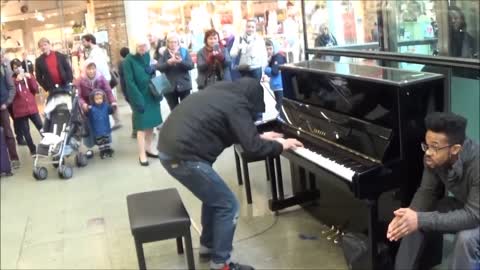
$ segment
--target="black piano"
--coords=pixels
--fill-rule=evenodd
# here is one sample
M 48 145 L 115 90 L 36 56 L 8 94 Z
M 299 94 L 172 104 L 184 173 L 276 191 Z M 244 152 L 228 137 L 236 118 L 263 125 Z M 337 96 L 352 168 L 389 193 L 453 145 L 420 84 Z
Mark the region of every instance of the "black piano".
M 319 193 L 315 179 L 326 173 L 344 183 L 356 198 L 366 201 L 369 210 L 368 227 L 370 255 L 370 269 L 376 269 L 377 241 L 376 237 L 378 213 L 378 197 L 385 192 L 395 190 L 402 205 L 407 207 L 420 182 L 423 166 L 420 144 L 425 138 L 424 118 L 429 112 L 445 110 L 444 75 L 430 73 L 409 71 L 383 67 L 329 62 L 316 60 L 281 66 L 284 91 L 283 108 L 276 120 L 262 126 L 261 130 L 273 130 L 297 139 L 304 143 L 305 147 L 292 151 L 286 151 L 282 155 L 290 161 L 292 173 L 293 196 L 286 198 L 283 193 L 282 178 L 279 159 L 267 160 L 268 169 L 273 177 L 272 186 L 272 198 L 269 202 L 270 210 L 276 211 L 293 205 L 315 200 Z M 275 166 L 277 173 L 275 179 Z

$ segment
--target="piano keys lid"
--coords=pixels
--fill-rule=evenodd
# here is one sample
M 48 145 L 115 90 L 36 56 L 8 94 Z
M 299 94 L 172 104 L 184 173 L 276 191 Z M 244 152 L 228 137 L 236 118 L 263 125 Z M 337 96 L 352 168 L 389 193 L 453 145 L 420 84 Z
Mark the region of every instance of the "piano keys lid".
M 320 141 L 333 145 L 349 152 L 353 154 L 377 163 L 384 163 L 386 154 L 393 136 L 392 130 L 346 115 L 330 111 L 321 107 L 315 106 L 284 98 L 282 112 L 279 117 L 279 120 L 290 127 L 296 129 L 299 133 L 304 132 L 316 138 Z

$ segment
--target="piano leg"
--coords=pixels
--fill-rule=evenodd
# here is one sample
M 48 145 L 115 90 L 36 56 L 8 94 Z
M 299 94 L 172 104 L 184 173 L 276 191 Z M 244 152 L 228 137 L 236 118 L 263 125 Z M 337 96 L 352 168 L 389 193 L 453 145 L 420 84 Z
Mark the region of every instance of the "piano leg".
M 316 188 L 316 179 L 315 174 L 310 172 L 309 174 L 309 178 L 310 190 L 315 190 Z
M 369 269 L 377 270 L 377 266 L 376 264 L 378 251 L 377 246 L 377 236 L 376 236 L 378 220 L 378 199 L 372 199 L 374 200 L 368 199 L 367 203 L 369 215 L 368 223 L 369 249 L 369 256 L 368 261 Z
M 319 198 L 320 194 L 319 190 L 315 189 L 308 189 L 306 183 L 306 177 L 305 168 L 297 167 L 291 164 L 291 168 L 300 168 L 298 176 L 300 180 L 303 183 L 300 191 L 294 191 L 294 195 L 287 198 L 285 198 L 283 190 L 283 178 L 281 169 L 280 164 L 280 156 L 275 160 L 271 158 L 268 159 L 270 179 L 272 192 L 272 198 L 269 202 L 269 209 L 274 212 L 293 206 L 315 201 Z M 278 198 L 277 189 L 277 184 L 280 192 L 280 199 Z M 296 171 L 292 170 L 292 176 Z M 278 178 L 275 175 L 275 171 L 277 172 Z M 291 180 L 295 181 L 296 177 Z M 278 166 L 274 166 L 276 162 Z
M 280 200 L 284 200 L 285 196 L 284 195 L 283 180 L 282 173 L 280 156 L 275 158 L 276 174 L 277 172 L 276 178 L 278 185 L 278 189 Z
M 240 160 L 239 155 L 234 149 L 235 160 L 237 175 L 237 180 L 239 185 L 243 185 L 242 174 L 240 164 Z
M 300 184 L 301 192 L 303 192 L 307 190 L 306 177 L 306 170 L 302 167 L 298 167 L 298 171 Z
M 271 187 L 272 199 L 274 201 L 278 201 L 277 187 L 277 183 L 275 173 L 275 169 L 274 158 L 269 158 L 271 157 L 267 158 L 268 168 Z

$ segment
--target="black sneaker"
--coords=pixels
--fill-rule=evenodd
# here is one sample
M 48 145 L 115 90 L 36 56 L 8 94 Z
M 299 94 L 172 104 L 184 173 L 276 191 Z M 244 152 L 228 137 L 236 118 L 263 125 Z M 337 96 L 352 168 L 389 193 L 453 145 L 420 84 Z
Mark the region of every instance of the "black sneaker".
M 223 268 L 217 269 L 210 269 L 213 270 L 256 270 L 252 266 L 239 264 L 237 263 L 230 263 L 227 265 L 226 263 Z

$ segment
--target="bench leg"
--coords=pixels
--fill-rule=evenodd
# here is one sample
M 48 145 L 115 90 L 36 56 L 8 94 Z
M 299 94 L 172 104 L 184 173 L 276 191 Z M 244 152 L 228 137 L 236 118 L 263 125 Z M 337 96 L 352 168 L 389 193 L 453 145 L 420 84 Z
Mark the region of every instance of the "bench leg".
M 140 270 L 146 270 L 146 266 L 145 259 L 144 255 L 142 242 L 138 241 L 140 240 L 135 239 L 135 244 L 136 248 L 137 258 Z
M 268 159 L 265 159 L 265 165 L 267 181 L 270 181 L 270 177 L 269 168 Z
M 176 238 L 177 248 L 177 253 L 179 254 L 183 254 L 184 252 L 182 241 L 182 237 L 178 237 Z
M 192 242 L 190 230 L 189 228 L 188 231 L 184 236 L 185 241 L 185 245 L 187 261 L 188 269 L 193 270 L 195 269 L 194 257 L 193 252 Z
M 243 185 L 242 176 L 242 174 L 240 164 L 240 159 L 238 154 L 234 149 L 235 160 L 237 175 L 237 180 L 239 185 Z
M 252 199 L 250 183 L 249 174 L 248 164 L 246 160 L 244 159 L 242 159 L 242 167 L 245 179 L 245 186 L 247 201 L 248 204 L 252 204 Z

